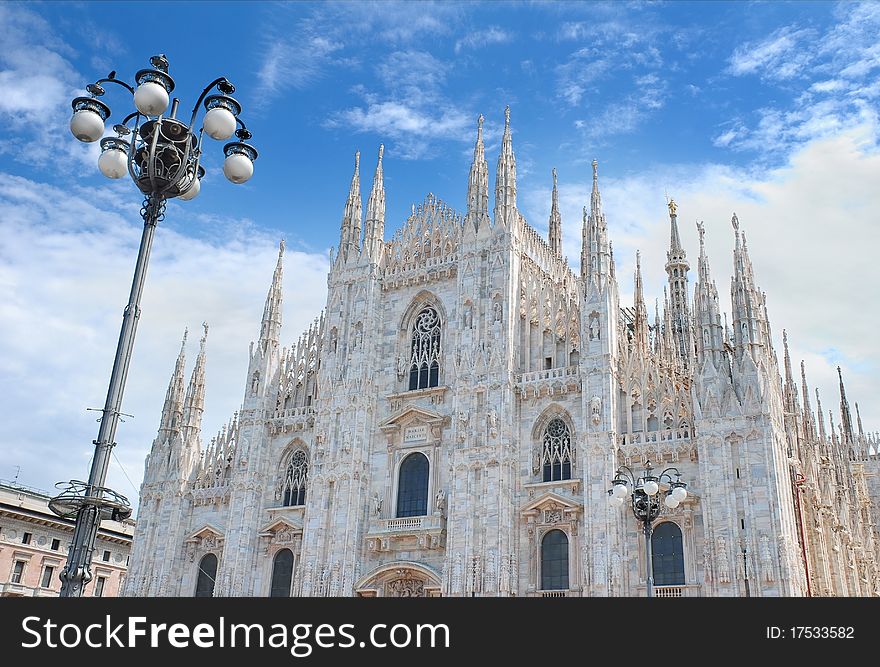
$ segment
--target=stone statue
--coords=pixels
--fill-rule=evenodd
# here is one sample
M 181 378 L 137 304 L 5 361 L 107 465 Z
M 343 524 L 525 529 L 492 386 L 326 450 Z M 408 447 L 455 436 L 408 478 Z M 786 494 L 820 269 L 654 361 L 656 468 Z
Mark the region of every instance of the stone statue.
M 441 487 L 438 491 L 435 497 L 435 506 L 438 514 L 444 514 L 446 502 L 446 496 L 445 492 Z
M 373 496 L 373 511 L 375 516 L 379 517 L 381 513 L 382 503 L 382 499 L 376 491 Z
M 401 354 L 398 359 L 397 366 L 397 371 L 398 377 L 402 379 L 406 373 L 406 369 L 407 361 L 405 356 Z
M 670 199 L 668 203 L 669 212 L 670 216 L 676 216 L 677 209 L 677 205 L 674 200 L 675 199 Z
M 493 305 L 494 313 L 494 322 L 500 322 L 502 318 L 502 306 L 499 301 L 495 301 Z
M 601 420 L 601 399 L 597 396 L 593 396 L 590 400 L 590 404 L 591 420 L 594 425 L 598 426 Z

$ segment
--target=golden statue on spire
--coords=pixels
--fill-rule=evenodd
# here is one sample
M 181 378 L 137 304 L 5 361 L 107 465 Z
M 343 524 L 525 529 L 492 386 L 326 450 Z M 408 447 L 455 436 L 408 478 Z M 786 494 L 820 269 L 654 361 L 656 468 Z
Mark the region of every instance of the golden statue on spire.
M 670 216 L 676 216 L 677 209 L 677 205 L 674 200 L 675 199 L 670 199 L 668 202 L 668 207 Z

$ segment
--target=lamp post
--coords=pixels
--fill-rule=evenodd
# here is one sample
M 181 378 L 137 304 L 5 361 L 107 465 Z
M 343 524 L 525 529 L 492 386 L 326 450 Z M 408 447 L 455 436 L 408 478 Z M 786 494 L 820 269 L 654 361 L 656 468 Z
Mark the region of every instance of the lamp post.
M 643 474 L 638 477 L 628 466 L 620 466 L 615 474 L 611 488 L 607 491 L 610 504 L 615 507 L 622 506 L 630 496 L 633 515 L 642 525 L 646 546 L 646 585 L 648 597 L 654 597 L 654 584 L 652 554 L 652 523 L 661 513 L 661 497 L 666 506 L 671 509 L 676 508 L 687 496 L 686 484 L 680 480 L 682 474 L 675 468 L 668 468 L 655 477 L 650 460 L 647 460 Z M 664 492 L 660 485 L 665 483 L 667 488 Z M 674 481 L 671 474 L 675 475 Z
M 144 227 L 128 302 L 125 310 L 98 434 L 88 482 L 76 480 L 57 484 L 61 491 L 48 505 L 59 516 L 77 519 L 66 565 L 61 574 L 61 597 L 79 597 L 92 577 L 91 564 L 97 531 L 102 520 L 125 520 L 132 512 L 127 498 L 104 486 L 113 446 L 140 312 L 140 304 L 155 227 L 163 220 L 167 200 L 173 198 L 188 201 L 198 195 L 205 170 L 200 165 L 203 132 L 215 140 L 238 139 L 224 145 L 224 175 L 234 183 L 244 183 L 252 176 L 257 150 L 245 142 L 252 136 L 238 116 L 242 107 L 231 95 L 236 89 L 225 77 L 216 78 L 203 90 L 194 107 L 188 125 L 177 118 L 179 99 L 173 99 L 168 115 L 169 95 L 176 85 L 168 73 L 169 63 L 164 54 L 150 57 L 152 67 L 136 72 L 134 87 L 116 78 L 115 71 L 87 87 L 90 96 L 74 98 L 70 129 L 76 138 L 88 144 L 99 140 L 102 152 L 98 161 L 99 170 L 108 178 L 119 179 L 128 174 L 145 197 L 141 211 Z M 136 110 L 112 127 L 116 136 L 102 137 L 111 109 L 101 99 L 108 83 L 119 85 L 132 95 Z M 205 111 L 201 129 L 196 130 L 196 118 L 203 103 Z M 220 94 L 208 95 L 215 87 Z

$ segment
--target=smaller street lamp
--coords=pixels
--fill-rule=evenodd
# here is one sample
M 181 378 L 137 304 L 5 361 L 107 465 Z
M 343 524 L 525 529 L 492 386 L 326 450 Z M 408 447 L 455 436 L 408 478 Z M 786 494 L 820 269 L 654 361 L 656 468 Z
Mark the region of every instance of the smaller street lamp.
M 655 477 L 650 460 L 647 460 L 643 476 L 638 477 L 628 466 L 620 466 L 615 474 L 611 488 L 607 490 L 610 506 L 621 507 L 630 496 L 633 515 L 642 525 L 646 543 L 646 576 L 648 597 L 654 597 L 654 585 L 652 555 L 652 525 L 661 512 L 661 497 L 667 508 L 674 509 L 687 497 L 687 485 L 681 481 L 681 475 L 677 468 L 669 467 Z M 667 485 L 665 490 L 661 489 L 661 484 Z

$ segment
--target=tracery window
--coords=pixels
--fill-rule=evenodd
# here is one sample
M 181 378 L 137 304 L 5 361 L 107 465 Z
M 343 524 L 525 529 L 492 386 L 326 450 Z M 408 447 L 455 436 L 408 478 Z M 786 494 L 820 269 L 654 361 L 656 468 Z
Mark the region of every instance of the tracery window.
M 567 536 L 562 530 L 550 530 L 543 538 L 541 544 L 541 590 L 567 590 L 569 586 L 569 545 Z
M 654 582 L 656 586 L 685 585 L 685 577 L 682 532 L 678 525 L 671 521 L 667 521 L 662 523 L 653 530 L 652 539 L 652 558 Z
M 213 597 L 216 576 L 217 572 L 218 560 L 216 554 L 210 553 L 204 556 L 199 563 L 198 574 L 195 597 Z
M 304 450 L 296 450 L 291 457 L 284 471 L 281 486 L 282 490 L 283 506 L 299 506 L 305 504 L 305 497 L 309 464 Z
M 415 319 L 412 330 L 409 384 L 409 390 L 420 389 L 439 386 L 439 379 L 441 321 L 437 312 L 432 306 L 426 306 Z
M 543 438 L 541 461 L 543 472 L 543 481 L 554 481 L 571 479 L 571 435 L 567 424 L 561 418 L 555 418 L 550 421 L 545 430 Z

